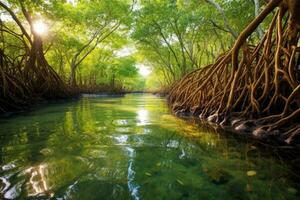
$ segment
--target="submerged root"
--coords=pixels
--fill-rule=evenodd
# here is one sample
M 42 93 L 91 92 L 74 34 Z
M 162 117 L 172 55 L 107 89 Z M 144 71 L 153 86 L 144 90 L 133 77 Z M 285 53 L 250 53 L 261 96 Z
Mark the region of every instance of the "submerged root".
M 234 127 L 237 131 L 250 131 L 254 137 L 265 138 L 271 135 L 276 135 L 280 131 L 283 141 L 291 143 L 300 132 L 300 127 L 294 128 L 294 125 L 300 123 L 300 66 L 299 25 L 295 18 L 291 8 L 287 6 L 287 1 L 277 0 L 272 0 L 266 7 L 258 17 L 241 33 L 234 46 L 230 51 L 220 56 L 214 64 L 195 71 L 187 75 L 175 84 L 171 90 L 168 98 L 171 108 L 174 112 L 184 111 L 199 115 L 200 118 L 227 126 L 231 122 Z M 254 46 L 247 44 L 247 38 L 254 32 L 256 27 L 277 7 L 279 8 L 274 16 L 272 21 L 268 29 L 258 45 Z M 248 122 L 238 122 L 233 120 L 249 118 Z

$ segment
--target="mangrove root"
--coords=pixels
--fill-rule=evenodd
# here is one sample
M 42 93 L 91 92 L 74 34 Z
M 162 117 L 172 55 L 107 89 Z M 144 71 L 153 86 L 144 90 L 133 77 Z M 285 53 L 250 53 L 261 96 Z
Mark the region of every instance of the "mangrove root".
M 197 70 L 192 72 L 173 85 L 168 98 L 171 108 L 175 113 L 186 112 L 192 113 L 210 121 L 221 124 L 224 126 L 231 126 L 230 122 L 240 118 L 240 122 L 236 126 L 237 130 L 247 130 L 251 132 L 254 137 L 265 138 L 272 135 L 278 135 L 286 142 L 291 143 L 300 133 L 299 125 L 300 121 L 300 48 L 299 44 L 300 30 L 300 0 L 271 0 L 259 16 L 250 23 L 240 35 L 236 41 L 232 49 L 219 57 L 214 64 Z M 275 9 L 276 11 L 270 24 L 264 36 L 257 45 L 251 45 L 247 43 L 247 40 L 255 30 Z

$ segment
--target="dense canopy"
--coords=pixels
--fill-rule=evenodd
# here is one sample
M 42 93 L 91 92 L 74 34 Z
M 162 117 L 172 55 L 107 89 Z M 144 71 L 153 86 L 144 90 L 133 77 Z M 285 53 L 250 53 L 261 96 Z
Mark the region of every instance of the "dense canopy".
M 1 42 L 3 53 L 6 57 L 8 62 L 14 64 L 9 68 L 14 68 L 19 63 L 27 59 L 26 50 L 35 37 L 40 37 L 43 44 L 43 53 L 48 63 L 62 79 L 65 83 L 87 89 L 93 88 L 97 85 L 111 85 L 125 88 L 129 90 L 159 89 L 170 85 L 184 75 L 192 70 L 213 62 L 217 55 L 229 48 L 238 34 L 255 15 L 255 11 L 259 12 L 260 7 L 255 7 L 257 2 L 237 0 L 231 1 L 177 1 L 173 0 L 159 1 L 103 0 L 91 1 L 65 0 L 43 1 L 25 1 L 10 0 L 1 2 Z M 147 77 L 140 76 L 143 71 L 153 72 Z M 259 34 L 251 39 L 255 40 L 259 38 Z

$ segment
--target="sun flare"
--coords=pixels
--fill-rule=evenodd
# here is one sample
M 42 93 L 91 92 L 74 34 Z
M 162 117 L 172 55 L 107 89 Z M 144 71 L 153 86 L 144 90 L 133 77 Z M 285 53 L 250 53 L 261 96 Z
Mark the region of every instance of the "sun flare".
M 140 65 L 139 68 L 139 74 L 144 77 L 146 77 L 150 75 L 151 73 L 151 69 L 150 71 L 149 67 L 142 65 Z
M 39 35 L 45 35 L 47 33 L 48 29 L 48 27 L 43 21 L 39 20 L 39 21 L 34 22 L 33 27 L 34 31 Z

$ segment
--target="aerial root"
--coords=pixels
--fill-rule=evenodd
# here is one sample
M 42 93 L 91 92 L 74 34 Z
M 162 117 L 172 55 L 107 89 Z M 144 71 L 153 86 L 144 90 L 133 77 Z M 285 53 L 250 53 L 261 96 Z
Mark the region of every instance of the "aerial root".
M 22 110 L 32 104 L 32 103 L 41 99 L 51 99 L 62 98 L 66 97 L 71 96 L 71 91 L 67 87 L 65 83 L 52 68 L 47 62 L 41 49 L 34 51 L 32 48 L 32 52 L 22 55 L 20 61 L 16 62 L 8 56 L 1 50 L 0 51 L 0 113 L 17 110 Z
M 286 22 L 290 17 L 286 7 L 278 1 L 270 1 L 274 4 L 269 3 L 265 12 L 245 29 L 232 49 L 219 57 L 214 64 L 194 71 L 184 77 L 173 86 L 169 94 L 168 100 L 171 108 L 175 113 L 184 112 L 189 112 L 202 118 L 212 122 L 218 123 L 224 126 L 232 126 L 232 122 L 237 119 L 242 119 L 234 125 L 235 130 L 251 132 L 253 136 L 262 138 L 281 133 L 283 141 L 291 143 L 300 131 L 300 127 L 294 125 L 300 123 L 300 63 L 299 30 Z M 279 7 L 268 29 L 258 45 L 252 46 L 247 44 L 247 39 L 268 14 L 278 6 Z

